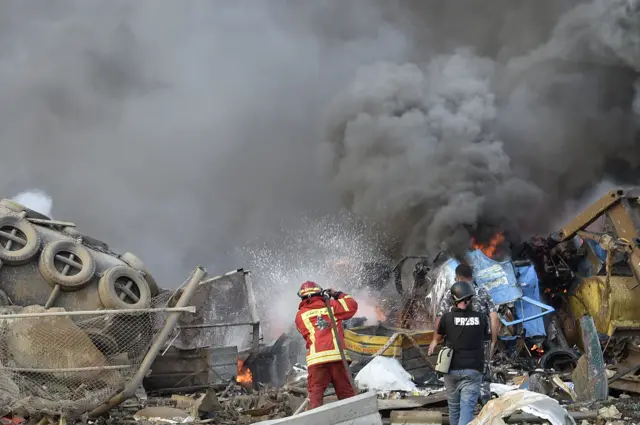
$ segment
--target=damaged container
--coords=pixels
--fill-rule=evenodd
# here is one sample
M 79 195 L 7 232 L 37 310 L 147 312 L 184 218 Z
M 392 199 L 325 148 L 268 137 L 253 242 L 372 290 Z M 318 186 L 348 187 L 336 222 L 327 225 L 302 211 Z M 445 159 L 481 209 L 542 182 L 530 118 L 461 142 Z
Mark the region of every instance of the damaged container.
M 411 374 L 415 379 L 420 379 L 428 376 L 433 370 L 425 361 L 420 353 L 411 340 L 403 335 L 399 335 L 394 341 L 389 344 L 390 340 L 394 334 L 398 333 L 410 335 L 425 354 L 428 350 L 428 346 L 432 341 L 434 330 L 418 330 L 414 331 L 381 325 L 373 326 L 367 326 L 349 329 L 345 329 L 344 334 L 345 346 L 347 353 L 351 360 L 364 363 L 388 344 L 390 345 L 380 355 L 397 359 L 405 370 Z

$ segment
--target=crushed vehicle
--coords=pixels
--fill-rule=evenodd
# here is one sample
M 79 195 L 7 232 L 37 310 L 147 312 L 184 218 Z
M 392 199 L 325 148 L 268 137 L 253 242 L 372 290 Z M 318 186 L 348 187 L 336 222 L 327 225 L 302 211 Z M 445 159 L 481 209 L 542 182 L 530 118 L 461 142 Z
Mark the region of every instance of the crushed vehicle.
M 608 192 L 559 229 L 546 237 L 537 235 L 519 247 L 504 247 L 512 254 L 499 259 L 493 257 L 505 240 L 499 232 L 486 247 L 475 244 L 465 259 L 473 268 L 475 281 L 487 289 L 498 307 L 502 326 L 499 338 L 507 348 L 514 348 L 517 340 L 525 341 L 526 351 L 537 360 L 537 365 L 546 369 L 570 370 L 576 366 L 579 356 L 585 349 L 581 336 L 580 317 L 592 316 L 604 353 L 605 360 L 616 376 L 609 383 L 609 387 L 627 391 L 640 392 L 640 378 L 637 371 L 640 364 L 640 193 L 636 190 L 625 191 L 620 189 Z M 428 301 L 433 317 L 440 302 L 455 279 L 454 271 L 459 262 L 455 258 L 445 255 L 445 259 L 433 265 L 432 278 Z
M 519 246 L 509 246 L 499 228 L 484 246 L 474 241 L 465 259 L 473 268 L 475 281 L 487 289 L 497 306 L 502 325 L 499 337 L 511 360 L 522 354 L 536 363 L 532 366 L 565 371 L 573 370 L 585 348 L 581 337 L 580 318 L 585 315 L 593 318 L 604 352 L 604 359 L 614 375 L 609 386 L 620 390 L 640 392 L 640 377 L 637 366 L 640 360 L 640 190 L 618 190 L 610 191 L 556 231 L 546 236 L 537 235 Z M 391 282 L 402 299 L 389 309 L 384 324 L 393 327 L 426 331 L 432 328 L 438 307 L 455 279 L 455 268 L 460 262 L 448 252 L 442 251 L 432 260 L 423 256 L 404 257 L 398 264 L 361 264 L 361 285 L 378 290 Z M 406 271 L 409 260 L 413 261 L 413 270 Z
M 611 388 L 636 392 L 640 392 L 640 295 L 640 193 L 639 189 L 627 190 L 618 189 L 610 191 L 587 207 L 578 215 L 547 237 L 536 237 L 525 244 L 518 256 L 530 261 L 535 267 L 539 277 L 541 290 L 546 298 L 557 310 L 555 324 L 571 346 L 580 344 L 580 316 L 591 316 L 601 340 L 605 361 L 614 366 L 618 374 L 608 383 Z

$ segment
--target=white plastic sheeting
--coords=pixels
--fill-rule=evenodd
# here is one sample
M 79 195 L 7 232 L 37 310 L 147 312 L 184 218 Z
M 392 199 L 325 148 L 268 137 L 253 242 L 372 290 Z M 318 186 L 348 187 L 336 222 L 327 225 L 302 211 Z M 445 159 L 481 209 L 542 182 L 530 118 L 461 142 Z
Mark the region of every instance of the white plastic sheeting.
M 412 377 L 401 365 L 396 359 L 379 356 L 370 361 L 355 377 L 355 383 L 359 388 L 372 391 L 416 391 L 416 385 L 411 381 Z
M 520 411 L 545 419 L 553 425 L 575 425 L 575 421 L 561 405 L 555 400 L 545 395 L 525 390 L 514 390 L 502 394 L 499 398 L 489 401 L 484 407 L 480 413 L 469 425 L 506 425 L 502 418 L 509 416 L 515 412 Z

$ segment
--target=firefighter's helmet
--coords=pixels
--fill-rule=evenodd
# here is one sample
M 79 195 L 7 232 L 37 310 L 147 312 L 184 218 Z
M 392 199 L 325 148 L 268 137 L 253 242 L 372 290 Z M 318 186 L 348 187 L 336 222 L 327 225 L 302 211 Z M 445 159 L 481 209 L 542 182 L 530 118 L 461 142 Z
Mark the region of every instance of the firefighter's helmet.
M 314 282 L 308 281 L 302 284 L 298 292 L 298 296 L 303 299 L 316 295 L 321 295 L 322 291 L 322 288 Z

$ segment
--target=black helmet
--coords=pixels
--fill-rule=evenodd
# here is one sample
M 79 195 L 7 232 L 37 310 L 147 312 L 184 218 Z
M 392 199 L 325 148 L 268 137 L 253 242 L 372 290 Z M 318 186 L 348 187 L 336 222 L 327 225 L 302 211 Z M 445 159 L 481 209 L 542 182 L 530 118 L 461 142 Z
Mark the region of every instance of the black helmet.
M 452 286 L 450 290 L 451 292 L 451 296 L 452 300 L 456 303 L 470 298 L 475 295 L 475 291 L 472 284 L 468 282 L 464 281 L 456 281 Z

